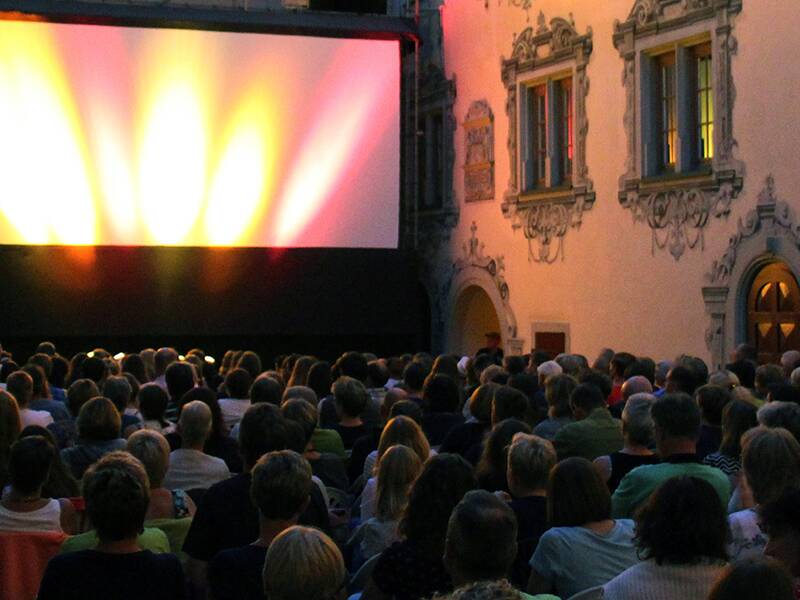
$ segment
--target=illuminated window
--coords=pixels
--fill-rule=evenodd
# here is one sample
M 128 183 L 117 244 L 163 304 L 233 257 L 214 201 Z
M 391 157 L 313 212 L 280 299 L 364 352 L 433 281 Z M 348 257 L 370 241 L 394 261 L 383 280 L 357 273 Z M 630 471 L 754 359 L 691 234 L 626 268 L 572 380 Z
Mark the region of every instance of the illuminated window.
M 658 67 L 660 98 L 660 119 L 659 126 L 661 138 L 661 149 L 660 162 L 663 170 L 674 170 L 676 159 L 677 121 L 675 66 L 675 55 L 673 51 L 658 57 Z
M 706 43 L 694 48 L 694 60 L 696 68 L 695 91 L 697 101 L 696 108 L 697 154 L 698 160 L 702 162 L 710 161 L 714 155 L 714 144 L 713 140 L 714 126 L 711 50 L 710 44 Z
M 572 76 L 559 79 L 555 79 L 525 87 L 522 96 L 524 103 L 523 114 L 527 115 L 526 124 L 522 131 L 522 142 L 524 150 L 522 157 L 523 187 L 524 191 L 568 185 L 572 182 L 574 140 L 573 136 L 573 109 Z

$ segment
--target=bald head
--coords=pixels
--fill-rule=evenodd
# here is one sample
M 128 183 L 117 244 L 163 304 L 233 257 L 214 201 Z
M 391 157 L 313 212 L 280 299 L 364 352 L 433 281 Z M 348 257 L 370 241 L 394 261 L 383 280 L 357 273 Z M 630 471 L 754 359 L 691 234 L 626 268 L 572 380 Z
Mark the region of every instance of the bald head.
M 780 360 L 782 366 L 786 377 L 789 378 L 791 374 L 796 368 L 800 367 L 800 351 L 794 350 L 790 350 L 783 353 Z
M 651 383 L 645 376 L 637 375 L 626 380 L 623 384 L 621 390 L 623 400 L 626 401 L 635 394 L 639 394 L 641 393 L 648 394 L 652 393 L 653 389 Z
M 210 408 L 204 403 L 200 401 L 192 401 L 185 405 L 182 409 L 178 425 L 178 429 L 181 435 L 182 441 L 182 446 L 186 448 L 201 449 L 210 433 L 212 425 L 212 416 Z

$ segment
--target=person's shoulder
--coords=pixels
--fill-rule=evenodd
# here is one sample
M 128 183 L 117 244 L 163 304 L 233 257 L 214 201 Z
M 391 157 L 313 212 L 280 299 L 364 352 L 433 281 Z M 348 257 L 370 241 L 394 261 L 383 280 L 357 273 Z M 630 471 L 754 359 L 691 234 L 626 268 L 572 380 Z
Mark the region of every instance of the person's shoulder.
M 631 537 L 635 532 L 635 521 L 631 519 L 625 518 L 620 518 L 615 520 L 614 534 L 621 535 L 625 537 Z

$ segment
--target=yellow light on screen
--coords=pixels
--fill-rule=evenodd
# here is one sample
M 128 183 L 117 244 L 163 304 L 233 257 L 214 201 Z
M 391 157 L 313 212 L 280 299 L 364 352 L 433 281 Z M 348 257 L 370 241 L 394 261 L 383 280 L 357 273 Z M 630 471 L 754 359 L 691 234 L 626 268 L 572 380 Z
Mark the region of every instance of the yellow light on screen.
M 117 361 L 121 361 L 125 356 L 125 354 L 124 352 L 120 352 L 116 354 L 115 354 L 113 358 Z
M 211 365 L 215 364 L 216 361 L 214 357 L 206 355 L 204 359 L 206 363 Z

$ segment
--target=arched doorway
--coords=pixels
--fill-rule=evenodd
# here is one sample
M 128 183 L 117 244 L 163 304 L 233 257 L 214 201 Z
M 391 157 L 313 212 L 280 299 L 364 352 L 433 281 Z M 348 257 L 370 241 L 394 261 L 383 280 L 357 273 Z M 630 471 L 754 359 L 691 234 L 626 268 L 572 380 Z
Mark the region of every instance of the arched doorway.
M 454 321 L 453 334 L 453 347 L 449 350 L 464 354 L 472 355 L 479 349 L 485 345 L 485 334 L 489 332 L 502 332 L 500 322 L 492 300 L 483 288 L 477 285 L 470 285 L 461 292 L 456 300 L 453 316 Z
M 773 262 L 764 267 L 757 273 L 749 290 L 747 304 L 747 334 L 748 342 L 754 345 L 757 351 L 759 363 L 779 363 L 781 354 L 788 350 L 800 350 L 800 288 L 795 277 L 787 265 L 782 262 Z

